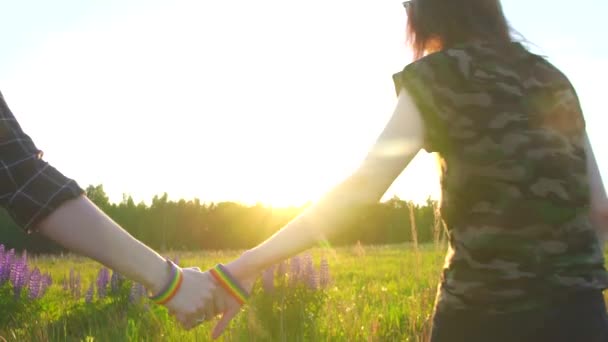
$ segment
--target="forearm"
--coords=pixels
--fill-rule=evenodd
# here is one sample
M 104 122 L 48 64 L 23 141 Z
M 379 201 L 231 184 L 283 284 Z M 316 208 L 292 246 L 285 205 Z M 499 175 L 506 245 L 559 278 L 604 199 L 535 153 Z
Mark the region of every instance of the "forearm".
M 269 239 L 250 251 L 230 265 L 236 276 L 245 278 L 253 276 L 264 268 L 309 248 L 319 241 L 333 236 L 360 207 L 377 202 L 403 170 L 411 161 L 423 146 L 426 132 L 422 116 L 408 92 L 402 89 L 393 115 L 357 171 L 325 196 L 320 202 L 311 207 Z
M 290 222 L 274 235 L 256 247 L 248 251 L 230 267 L 237 277 L 250 277 L 255 275 L 270 266 L 299 253 L 338 233 L 341 228 L 345 227 L 345 223 L 356 214 L 357 210 L 361 207 L 378 201 L 388 186 L 361 181 L 362 177 L 354 175 L 338 186 L 317 203 Z
M 160 255 L 133 237 L 100 210 L 87 198 L 83 196 L 67 202 L 38 224 L 39 232 L 72 251 L 94 259 L 127 277 L 142 284 L 151 291 L 156 293 L 169 280 L 169 270 L 165 261 Z

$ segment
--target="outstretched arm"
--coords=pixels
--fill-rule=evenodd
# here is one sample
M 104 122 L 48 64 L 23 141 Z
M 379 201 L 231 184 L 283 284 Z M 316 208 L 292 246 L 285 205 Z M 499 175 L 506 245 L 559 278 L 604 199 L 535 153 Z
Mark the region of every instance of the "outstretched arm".
M 227 265 L 229 271 L 238 279 L 245 283 L 269 266 L 309 248 L 319 241 L 333 235 L 353 210 L 359 206 L 377 202 L 403 170 L 421 149 L 424 143 L 425 131 L 424 123 L 420 113 L 409 93 L 405 89 L 400 92 L 394 114 L 359 168 L 349 177 L 324 196 L 320 201 L 312 206 L 263 243 L 245 253 L 242 257 Z M 238 306 L 233 306 L 224 316 L 214 331 L 214 337 L 218 337 L 238 310 Z
M 37 225 L 38 231 L 68 249 L 79 254 L 87 256 L 140 283 L 153 292 L 159 292 L 163 286 L 169 281 L 170 273 L 164 258 L 154 251 L 133 237 L 99 209 L 85 195 L 66 202 Z
M 171 280 L 171 272 L 165 259 L 156 252 L 133 237 L 99 209 L 86 196 L 80 196 L 63 204 L 39 223 L 37 227 L 40 232 L 65 247 L 73 251 L 96 260 L 133 280 L 141 283 L 151 292 L 156 294 L 162 291 Z M 214 282 L 208 273 L 202 273 L 192 269 L 182 269 L 183 281 L 175 297 L 165 304 L 167 307 L 186 328 L 193 328 L 201 317 L 213 318 L 214 310 L 211 299 L 216 287 Z
M 393 116 L 360 166 L 355 172 L 329 192 L 319 201 L 262 244 L 248 252 L 248 259 L 255 264 L 248 267 L 254 266 L 258 270 L 262 269 L 309 248 L 319 241 L 333 235 L 352 209 L 362 205 L 370 204 L 378 201 L 398 176 L 421 149 L 424 137 L 424 127 L 422 118 L 409 94 L 404 90 L 400 95 Z
M 210 318 L 214 310 L 211 300 L 215 285 L 209 274 L 190 269 L 181 270 L 177 267 L 172 267 L 158 254 L 131 236 L 100 210 L 87 198 L 83 195 L 84 191 L 72 180 L 66 177 L 42 159 L 42 152 L 37 149 L 30 137 L 24 133 L 0 93 L 0 206 L 5 207 L 18 224 L 28 231 L 37 230 L 66 248 L 94 259 L 130 278 L 143 284 L 154 294 L 164 293 L 175 294 L 173 298 L 160 296 L 157 302 L 165 304 L 175 315 L 185 327 L 190 328 L 204 315 Z M 176 286 L 167 287 L 170 279 L 178 280 L 183 276 L 180 288 L 175 293 Z

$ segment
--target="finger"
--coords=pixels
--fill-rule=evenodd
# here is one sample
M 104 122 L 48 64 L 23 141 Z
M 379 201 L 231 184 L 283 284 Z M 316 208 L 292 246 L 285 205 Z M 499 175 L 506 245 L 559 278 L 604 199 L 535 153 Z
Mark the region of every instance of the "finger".
M 177 314 L 175 317 L 180 324 L 184 330 L 189 330 L 192 328 L 193 324 L 193 320 L 188 317 L 185 316 L 180 314 Z
M 224 293 L 216 293 L 218 294 L 214 294 L 213 298 L 214 304 L 215 309 L 214 316 L 218 316 L 222 313 L 226 312 L 230 305 L 230 303 L 228 303 Z
M 204 313 L 205 320 L 206 322 L 210 321 L 214 319 L 216 315 L 213 309 L 214 308 L 205 308 Z
M 231 321 L 240 311 L 240 306 L 233 306 L 230 308 L 224 313 L 219 321 L 214 328 L 212 334 L 212 339 L 216 339 L 222 335 L 224 331 L 228 326 Z
M 205 319 L 202 321 L 209 321 L 213 319 L 216 315 L 216 311 L 215 306 L 212 300 L 208 299 L 199 305 L 197 311 L 197 317 L 199 321 L 203 318 Z

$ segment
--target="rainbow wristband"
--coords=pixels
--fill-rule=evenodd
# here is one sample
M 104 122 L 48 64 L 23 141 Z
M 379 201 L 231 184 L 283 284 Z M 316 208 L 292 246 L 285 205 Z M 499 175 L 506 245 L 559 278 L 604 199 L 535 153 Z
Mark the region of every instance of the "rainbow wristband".
M 213 268 L 209 270 L 211 274 L 218 282 L 239 304 L 244 305 L 249 297 L 249 294 L 240 286 L 238 282 L 229 272 L 222 264 L 218 264 Z
M 183 279 L 183 275 L 181 269 L 177 266 L 171 261 L 167 259 L 166 261 L 171 269 L 171 280 L 164 289 L 157 294 L 149 297 L 150 300 L 157 304 L 161 305 L 166 303 L 173 298 L 179 289 L 182 283 Z

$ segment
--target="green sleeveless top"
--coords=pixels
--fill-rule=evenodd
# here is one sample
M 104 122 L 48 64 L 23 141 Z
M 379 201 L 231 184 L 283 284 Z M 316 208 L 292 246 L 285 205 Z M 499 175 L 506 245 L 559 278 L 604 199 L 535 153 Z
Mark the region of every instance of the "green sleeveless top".
M 605 270 L 603 252 L 589 216 L 590 196 L 584 148 L 585 123 L 575 91 L 566 77 L 545 59 L 529 52 L 517 42 L 501 48 L 488 43 L 472 43 L 444 50 L 427 56 L 409 65 L 393 76 L 397 92 L 404 86 L 414 99 L 426 123 L 425 149 L 440 155 L 442 196 L 441 213 L 449 233 L 449 249 L 438 292 L 437 310 L 475 309 L 495 313 L 520 311 L 540 306 L 571 291 L 608 288 L 608 274 Z

